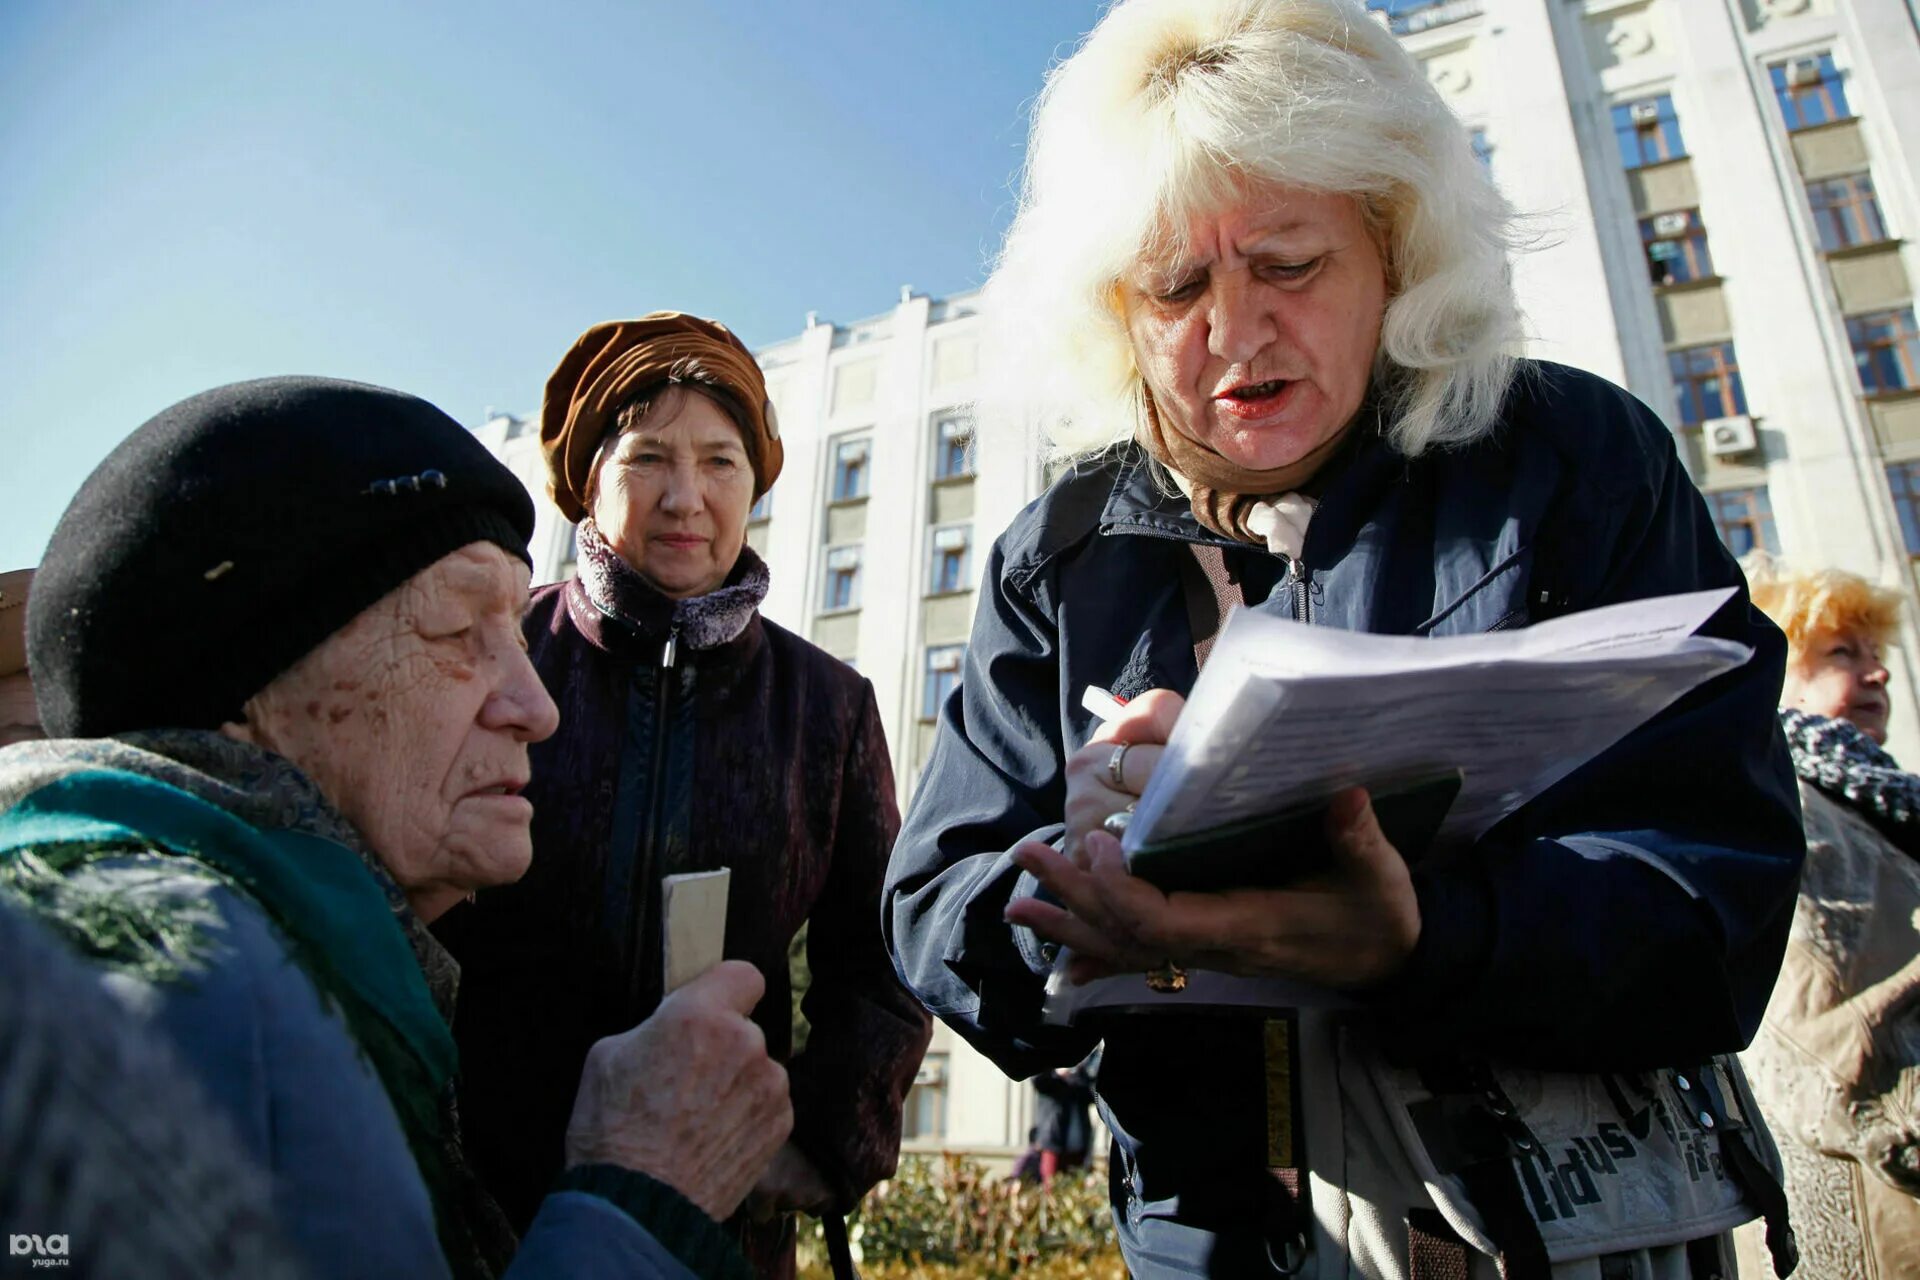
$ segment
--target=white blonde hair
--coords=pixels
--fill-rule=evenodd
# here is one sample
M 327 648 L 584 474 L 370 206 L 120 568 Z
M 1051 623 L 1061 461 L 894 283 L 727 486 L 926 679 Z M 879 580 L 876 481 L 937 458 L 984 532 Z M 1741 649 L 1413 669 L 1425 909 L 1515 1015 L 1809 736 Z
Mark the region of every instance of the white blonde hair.
M 1090 454 L 1132 438 L 1144 402 L 1141 379 L 1115 295 L 1116 284 L 1141 256 L 1198 215 L 1221 210 L 1262 184 L 1354 195 L 1383 247 L 1389 293 L 1375 369 L 1393 446 L 1411 457 L 1432 446 L 1470 442 L 1491 429 L 1514 373 L 1519 321 L 1507 259 L 1513 215 L 1472 152 L 1466 130 L 1389 32 L 1354 0 L 1118 0 L 1070 58 L 1053 69 L 1035 107 L 1020 203 L 986 290 L 989 361 L 978 409 L 984 430 L 1043 428 L 1057 458 Z

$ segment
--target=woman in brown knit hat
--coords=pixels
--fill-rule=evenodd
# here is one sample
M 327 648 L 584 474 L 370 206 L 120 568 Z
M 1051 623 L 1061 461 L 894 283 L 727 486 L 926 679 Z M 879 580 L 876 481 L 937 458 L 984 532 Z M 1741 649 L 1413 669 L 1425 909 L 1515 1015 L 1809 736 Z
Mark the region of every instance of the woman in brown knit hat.
M 525 629 L 534 663 L 561 710 L 561 732 L 533 750 L 534 868 L 524 880 L 447 914 L 439 930 L 464 967 L 456 1030 L 468 1068 L 461 1098 L 469 1151 L 509 1215 L 524 1222 L 559 1168 L 564 1131 L 585 1052 L 597 1038 L 640 1020 L 662 999 L 661 877 L 731 867 L 724 954 L 756 963 L 768 984 L 755 1018 L 775 1059 L 789 1061 L 796 1127 L 738 1224 L 746 1251 L 766 1276 L 793 1273 L 794 1210 L 843 1211 L 895 1167 L 903 1101 L 929 1037 L 928 1016 L 897 981 L 879 931 L 879 886 L 898 821 L 887 749 L 870 684 L 846 665 L 759 615 L 769 573 L 744 540 L 749 509 L 778 477 L 784 455 L 761 371 L 743 344 L 721 324 L 673 312 L 591 327 L 561 362 L 546 386 L 541 433 L 554 501 L 578 526 L 578 575 L 535 592 Z M 804 1051 L 793 1053 L 787 950 L 804 923 L 813 980 L 803 1006 L 811 1031 Z

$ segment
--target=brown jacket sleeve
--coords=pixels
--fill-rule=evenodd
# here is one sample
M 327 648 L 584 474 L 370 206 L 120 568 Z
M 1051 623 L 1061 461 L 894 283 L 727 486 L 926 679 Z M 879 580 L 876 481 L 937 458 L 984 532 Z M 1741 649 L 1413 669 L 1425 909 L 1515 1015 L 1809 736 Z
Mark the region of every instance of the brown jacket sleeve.
M 891 764 L 871 685 L 862 680 L 860 717 L 845 764 L 832 859 L 826 883 L 809 917 L 807 950 L 812 982 L 801 1006 L 810 1026 L 806 1049 L 789 1064 L 796 1123 L 793 1139 L 818 1166 L 843 1210 L 896 1168 L 904 1102 L 930 1038 L 930 1016 L 898 981 L 881 933 L 881 883 L 899 824 Z

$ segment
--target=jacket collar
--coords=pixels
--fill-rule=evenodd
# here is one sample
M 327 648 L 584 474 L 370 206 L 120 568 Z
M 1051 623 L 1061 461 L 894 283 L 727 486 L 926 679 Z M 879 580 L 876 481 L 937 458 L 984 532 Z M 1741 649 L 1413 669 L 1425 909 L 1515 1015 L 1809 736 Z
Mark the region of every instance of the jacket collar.
M 704 597 L 675 601 L 649 589 L 640 600 L 627 602 L 626 617 L 617 617 L 596 606 L 578 573 L 561 586 L 560 597 L 572 626 L 589 646 L 606 653 L 651 665 L 663 657 L 668 638 L 675 640 L 675 666 L 691 661 L 703 667 L 715 659 L 729 663 L 743 660 L 756 651 L 764 636 L 758 605 L 767 590 L 766 566 L 750 548 L 742 548 L 741 559 L 727 585 Z M 739 581 L 751 566 L 757 568 L 757 582 Z

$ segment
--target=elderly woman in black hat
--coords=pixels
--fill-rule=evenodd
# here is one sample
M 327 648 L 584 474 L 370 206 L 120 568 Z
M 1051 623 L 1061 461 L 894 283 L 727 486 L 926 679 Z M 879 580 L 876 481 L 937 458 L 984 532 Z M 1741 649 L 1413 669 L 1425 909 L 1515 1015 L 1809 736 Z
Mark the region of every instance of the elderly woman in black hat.
M 521 883 L 453 911 L 438 929 L 466 971 L 456 1029 L 470 1064 L 460 1098 L 477 1167 L 512 1217 L 524 1222 L 560 1163 L 572 1081 L 594 1040 L 648 1015 L 663 996 L 662 877 L 730 867 L 724 954 L 753 962 L 767 980 L 767 995 L 754 1014 L 774 1058 L 788 1062 L 795 1119 L 793 1139 L 770 1166 L 739 1236 L 762 1275 L 792 1272 L 794 1223 L 779 1210 L 842 1211 L 895 1166 L 904 1100 L 929 1036 L 928 1016 L 898 982 L 880 934 L 880 883 L 898 821 L 888 754 L 871 685 L 848 666 L 759 615 L 768 569 L 744 541 L 749 509 L 778 477 L 784 453 L 760 368 L 734 334 L 711 320 L 668 312 L 593 326 L 576 343 L 548 381 L 540 431 L 555 503 L 579 525 L 580 572 L 569 581 L 536 590 L 525 628 L 533 662 L 563 712 L 560 733 L 532 749 L 535 867 Z M 804 924 L 812 979 L 802 1007 L 812 1031 L 803 1052 L 793 1053 L 787 949 Z
M 523 652 L 531 503 L 515 479 L 449 417 L 413 397 L 361 384 L 287 377 L 222 387 L 174 406 L 131 435 L 87 481 L 55 531 L 29 605 L 29 656 L 50 741 L 0 751 L 0 887 L 115 976 L 111 986 L 168 1038 L 268 1174 L 281 1230 L 314 1275 L 670 1275 L 739 1273 L 745 1264 L 719 1227 L 764 1170 L 791 1125 L 786 1080 L 744 1017 L 763 989 L 749 965 L 722 965 L 585 1055 L 561 1172 L 520 1244 L 466 1165 L 454 1105 L 455 1048 L 447 1022 L 459 971 L 423 926 L 469 893 L 520 877 L 530 858 L 527 750 L 554 732 L 557 713 Z

